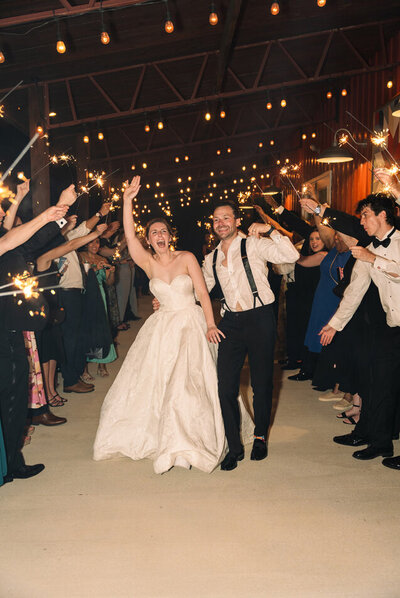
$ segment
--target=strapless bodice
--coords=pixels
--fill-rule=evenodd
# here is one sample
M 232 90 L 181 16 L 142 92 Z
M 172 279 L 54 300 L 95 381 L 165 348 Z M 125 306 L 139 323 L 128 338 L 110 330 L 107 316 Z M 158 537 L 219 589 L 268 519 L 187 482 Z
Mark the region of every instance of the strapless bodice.
M 180 274 L 173 279 L 170 284 L 158 278 L 152 278 L 150 281 L 150 290 L 160 303 L 160 311 L 176 311 L 195 306 L 195 301 L 193 283 L 191 277 L 187 274 Z

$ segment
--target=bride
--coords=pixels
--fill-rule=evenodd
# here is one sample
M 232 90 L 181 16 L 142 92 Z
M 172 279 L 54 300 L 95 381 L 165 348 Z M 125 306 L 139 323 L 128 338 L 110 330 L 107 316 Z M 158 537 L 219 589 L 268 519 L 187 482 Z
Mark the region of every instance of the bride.
M 150 289 L 160 303 L 160 308 L 150 316 L 140 330 L 113 384 L 106 395 L 101 412 L 100 421 L 94 445 L 94 460 L 101 460 L 123 455 L 135 460 L 149 458 L 153 460 L 155 473 L 162 473 L 174 466 L 194 467 L 210 473 L 222 459 L 226 451 L 225 436 L 218 395 L 215 361 L 216 345 L 224 335 L 215 325 L 211 303 L 201 270 L 195 257 L 188 251 L 170 251 L 171 232 L 168 224 L 163 218 L 151 220 L 145 229 L 149 250 L 144 249 L 136 235 L 132 214 L 132 201 L 140 190 L 140 176 L 135 176 L 124 191 L 123 220 L 125 234 L 131 258 L 145 271 L 150 280 Z M 201 308 L 195 303 L 194 290 L 201 304 Z

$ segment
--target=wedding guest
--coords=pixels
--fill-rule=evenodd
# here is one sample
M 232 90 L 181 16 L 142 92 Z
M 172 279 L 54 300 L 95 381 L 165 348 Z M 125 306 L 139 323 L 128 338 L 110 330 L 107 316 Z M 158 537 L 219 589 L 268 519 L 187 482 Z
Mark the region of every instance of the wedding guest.
M 84 372 L 86 361 L 86 349 L 82 344 L 82 336 L 80 332 L 82 321 L 84 281 L 78 257 L 76 251 L 72 251 L 58 260 L 58 266 L 61 276 L 59 285 L 60 305 L 65 311 L 65 318 L 61 325 L 63 335 L 65 355 L 65 361 L 60 365 L 64 381 L 64 393 L 86 393 L 94 391 L 94 385 L 85 382 L 80 378 Z M 103 203 L 99 211 L 93 216 L 65 234 L 65 238 L 69 241 L 89 234 L 98 223 L 101 218 L 107 215 L 110 209 L 110 203 Z
M 395 378 L 400 364 L 400 232 L 393 227 L 395 215 L 393 201 L 383 194 L 370 195 L 359 203 L 357 211 L 361 214 L 361 224 L 369 236 L 373 237 L 372 243 L 366 248 L 352 245 L 351 250 L 356 260 L 353 270 L 351 281 L 344 293 L 342 301 L 338 309 L 327 325 L 321 329 L 321 343 L 325 345 L 330 343 L 337 331 L 342 330 L 353 315 L 372 281 L 377 285 L 382 306 L 386 314 L 386 324 L 374 329 L 373 348 L 369 364 L 371 375 L 368 395 L 364 397 L 362 417 L 351 434 L 335 437 L 334 441 L 339 444 L 356 447 L 367 445 L 367 447 L 353 453 L 354 459 L 367 460 L 382 456 L 390 458 L 383 461 L 386 466 L 399 469 L 400 458 L 391 459 L 393 452 L 393 422 L 396 409 L 397 391 Z
M 104 306 L 104 319 L 108 322 L 108 316 L 105 289 L 105 285 L 112 285 L 114 281 L 115 266 L 110 266 L 106 258 L 98 254 L 100 246 L 100 239 L 95 239 L 86 245 L 86 250 L 80 252 L 79 257 L 83 264 L 87 264 L 92 268 L 95 273 L 98 285 Z M 87 359 L 88 362 L 98 363 L 98 367 L 97 374 L 103 377 L 109 375 L 106 364 L 114 361 L 117 357 L 116 351 L 113 343 L 111 343 L 108 353 L 105 355 L 94 357 L 94 356 Z M 86 365 L 86 372 L 89 373 Z M 96 326 L 99 324 L 96 321 Z

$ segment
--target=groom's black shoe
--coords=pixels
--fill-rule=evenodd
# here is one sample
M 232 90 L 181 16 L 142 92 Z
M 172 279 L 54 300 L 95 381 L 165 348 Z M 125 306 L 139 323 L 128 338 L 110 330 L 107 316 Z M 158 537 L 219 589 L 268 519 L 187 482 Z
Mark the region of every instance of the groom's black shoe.
M 250 459 L 258 461 L 258 460 L 262 460 L 267 457 L 268 453 L 268 449 L 267 444 L 265 440 L 260 438 L 260 439 L 256 438 L 254 441 Z
M 229 452 L 221 463 L 221 470 L 229 471 L 235 469 L 237 466 L 237 461 L 239 461 L 243 460 L 244 456 L 244 452 L 243 450 L 238 454 L 234 454 L 230 452 Z

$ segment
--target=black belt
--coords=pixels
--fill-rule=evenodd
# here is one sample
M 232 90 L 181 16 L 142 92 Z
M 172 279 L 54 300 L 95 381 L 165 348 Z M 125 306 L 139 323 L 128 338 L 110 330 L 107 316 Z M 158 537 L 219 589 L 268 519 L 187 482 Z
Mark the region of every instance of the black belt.
M 69 292 L 74 291 L 80 291 L 78 292 L 82 293 L 84 292 L 84 288 L 67 288 L 59 287 L 60 290 L 63 291 Z

